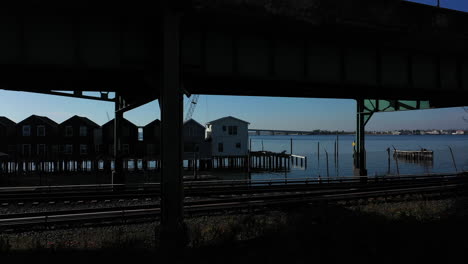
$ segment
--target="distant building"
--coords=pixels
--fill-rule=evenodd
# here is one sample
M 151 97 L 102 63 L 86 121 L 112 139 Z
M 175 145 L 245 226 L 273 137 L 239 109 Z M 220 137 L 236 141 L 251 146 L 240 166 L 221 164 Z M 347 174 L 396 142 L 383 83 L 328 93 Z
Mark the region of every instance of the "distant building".
M 138 128 L 136 125 L 124 118 L 123 117 L 121 125 L 122 130 L 121 133 L 121 151 L 124 156 L 135 156 L 137 152 L 138 140 Z M 101 142 L 97 142 L 99 146 L 99 153 L 112 157 L 114 152 L 114 118 L 103 125 L 96 136 L 101 139 Z
M 184 155 L 184 159 L 192 159 L 195 155 L 199 158 L 207 158 L 211 156 L 211 143 L 205 139 L 205 127 L 193 119 L 189 119 L 183 123 L 183 133 Z
M 15 139 L 16 137 L 16 123 L 13 121 L 5 117 L 1 116 L 0 117 L 0 152 L 7 154 L 11 157 L 15 155 L 16 151 Z
M 148 157 L 152 157 L 159 156 L 160 154 L 160 147 L 161 137 L 160 132 L 161 126 L 161 122 L 158 118 L 143 127 L 143 134 L 144 156 Z
M 58 124 L 47 117 L 34 115 L 31 116 L 18 123 L 16 127 L 16 139 L 18 155 L 25 158 L 33 157 L 56 157 L 58 154 Z
M 95 130 L 99 128 L 97 124 L 85 117 L 81 117 L 76 115 L 58 125 L 60 142 L 59 150 L 60 154 L 64 157 L 71 157 L 79 159 L 86 157 L 91 157 L 95 156 L 95 149 L 96 151 L 94 135 L 95 137 Z
M 249 123 L 231 116 L 228 116 L 206 123 L 206 138 L 211 141 L 211 150 L 213 156 L 233 156 L 248 155 L 248 127 Z
M 464 135 L 465 133 L 466 132 L 462 130 L 458 130 L 453 133 L 451 134 L 456 135 Z
M 431 131 L 427 131 L 426 134 L 433 135 L 440 135 L 440 131 L 438 130 L 433 130 Z

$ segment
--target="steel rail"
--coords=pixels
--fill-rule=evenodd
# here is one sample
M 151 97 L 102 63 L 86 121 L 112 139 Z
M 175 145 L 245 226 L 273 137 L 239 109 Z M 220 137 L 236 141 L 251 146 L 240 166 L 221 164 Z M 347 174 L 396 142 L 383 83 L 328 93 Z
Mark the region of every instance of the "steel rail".
M 184 203 L 184 210 L 188 215 L 201 214 L 212 212 L 222 212 L 243 209 L 255 209 L 268 208 L 276 206 L 281 206 L 319 202 L 329 202 L 347 200 L 353 200 L 367 198 L 399 195 L 406 194 L 416 194 L 453 191 L 462 188 L 466 191 L 467 183 L 455 183 L 453 184 L 447 184 L 418 187 L 413 187 L 409 186 L 397 188 L 389 188 L 381 190 L 363 190 L 357 189 L 346 192 L 326 193 L 308 195 L 307 193 L 289 194 L 270 196 L 246 197 L 222 200 L 218 199 L 188 202 Z M 4 229 L 25 226 L 47 224 L 67 224 L 77 222 L 90 222 L 112 220 L 112 221 L 133 218 L 152 218 L 154 221 L 154 216 L 159 216 L 160 208 L 153 204 L 153 207 L 149 206 L 141 207 L 129 207 L 98 209 L 75 211 L 36 213 L 10 215 L 9 217 L 2 216 L 0 219 L 0 228 Z
M 185 195 L 191 197 L 199 197 L 219 195 L 235 195 L 246 194 L 263 193 L 306 191 L 330 190 L 356 188 L 374 188 L 378 187 L 382 188 L 395 187 L 402 185 L 409 184 L 406 182 L 391 182 L 389 183 L 373 183 L 369 184 L 341 185 L 331 185 L 325 184 L 321 186 L 302 185 L 278 186 L 235 188 L 210 188 L 185 190 Z M 82 193 L 72 194 L 66 193 L 46 194 L 42 195 L 38 194 L 30 195 L 21 195 L 5 196 L 0 198 L 0 202 L 6 203 L 17 202 L 39 202 L 65 200 L 73 201 L 80 200 L 103 200 L 145 198 L 154 198 L 159 199 L 160 193 L 152 191 L 146 191 L 144 192 L 108 193 Z M 422 184 L 441 183 L 445 182 L 441 180 L 425 181 L 413 182 L 410 184 Z M 466 182 L 468 179 L 444 179 L 445 181 L 456 182 Z
M 212 203 L 215 201 L 220 201 L 224 202 L 229 201 L 244 202 L 259 199 L 266 199 L 271 200 L 278 199 L 282 199 L 299 196 L 304 197 L 327 195 L 350 193 L 358 191 L 373 191 L 386 190 L 394 188 L 406 188 L 410 187 L 414 188 L 419 187 L 424 187 L 441 186 L 449 184 L 460 184 L 464 183 L 468 185 L 468 182 L 440 182 L 436 183 L 432 183 L 410 184 L 394 186 L 377 186 L 369 187 L 367 186 L 359 188 L 339 189 L 328 189 L 301 191 L 293 191 L 270 193 L 256 193 L 248 195 L 241 195 L 226 197 L 217 196 L 217 197 L 194 200 L 193 201 L 189 200 L 185 201 L 185 205 L 196 204 L 205 204 Z M 88 209 L 74 209 L 57 211 L 47 212 L 38 212 L 14 214 L 4 214 L 2 218 L 13 218 L 25 216 L 32 217 L 47 214 L 71 214 L 104 211 L 109 211 L 116 210 L 116 208 L 121 208 L 122 211 L 126 208 L 130 208 L 135 209 L 135 208 L 142 209 L 153 208 L 155 204 L 149 205 L 141 205 L 122 207 L 92 208 Z
M 185 192 L 186 196 L 204 196 L 238 194 L 266 193 L 290 191 L 325 190 L 355 188 L 374 188 L 378 186 L 385 188 L 393 186 L 394 187 L 410 183 L 413 184 L 427 184 L 447 181 L 456 182 L 463 182 L 468 180 L 468 177 L 450 176 L 443 177 L 417 178 L 409 178 L 386 180 L 376 180 L 366 183 L 359 182 L 347 183 L 301 184 L 301 183 L 285 185 L 252 186 L 246 185 L 206 187 L 193 187 L 185 188 Z M 152 190 L 144 189 L 139 191 L 111 192 L 95 192 L 87 193 L 83 192 L 65 193 L 58 192 L 50 193 L 44 193 L 40 194 L 36 193 L 28 194 L 24 193 L 16 194 L 6 194 L 0 195 L 0 202 L 4 203 L 17 202 L 36 202 L 66 200 L 87 200 L 104 199 L 109 200 L 113 199 L 134 198 L 159 198 L 159 190 L 156 189 Z
M 224 185 L 228 186 L 245 185 L 283 184 L 285 185 L 293 183 L 303 183 L 308 184 L 328 182 L 333 183 L 358 182 L 365 176 L 355 176 L 341 177 L 301 178 L 276 178 L 249 180 L 220 180 L 198 181 L 184 181 L 184 187 L 203 186 L 220 186 Z M 35 186 L 9 187 L 0 187 L 0 194 L 4 193 L 13 192 L 19 193 L 22 192 L 50 192 L 60 190 L 64 191 L 91 190 L 97 191 L 102 190 L 113 190 L 119 188 L 124 188 L 130 190 L 139 190 L 149 188 L 160 188 L 160 183 L 145 183 L 143 184 L 99 184 L 77 185 Z M 436 173 L 420 175 L 400 175 L 365 177 L 370 181 L 390 180 L 401 179 L 419 179 L 456 176 L 468 176 L 468 172 L 460 172 L 456 173 Z

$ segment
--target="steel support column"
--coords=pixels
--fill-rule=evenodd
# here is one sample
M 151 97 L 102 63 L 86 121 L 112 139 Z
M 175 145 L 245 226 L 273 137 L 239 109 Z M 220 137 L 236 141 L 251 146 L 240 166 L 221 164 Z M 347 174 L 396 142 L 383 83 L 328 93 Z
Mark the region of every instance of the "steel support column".
M 356 99 L 357 103 L 356 130 L 356 143 L 354 155 L 354 176 L 367 176 L 366 162 L 365 143 L 365 127 L 366 121 L 370 118 L 368 113 L 365 113 L 364 103 L 364 99 Z
M 125 182 L 123 172 L 122 155 L 121 148 L 122 132 L 122 128 L 123 112 L 117 110 L 121 109 L 120 96 L 116 92 L 115 103 L 115 108 L 114 131 L 114 149 L 113 147 L 114 160 L 113 183 L 121 184 Z
M 161 191 L 161 243 L 164 248 L 171 249 L 185 246 L 185 228 L 183 220 L 183 178 L 182 169 L 183 163 L 182 154 L 183 148 L 182 139 L 183 117 L 183 93 L 181 88 L 180 71 L 180 15 L 175 11 L 165 8 L 163 16 L 163 31 L 162 78 L 163 82 L 160 89 L 161 99 L 161 157 L 162 164 Z

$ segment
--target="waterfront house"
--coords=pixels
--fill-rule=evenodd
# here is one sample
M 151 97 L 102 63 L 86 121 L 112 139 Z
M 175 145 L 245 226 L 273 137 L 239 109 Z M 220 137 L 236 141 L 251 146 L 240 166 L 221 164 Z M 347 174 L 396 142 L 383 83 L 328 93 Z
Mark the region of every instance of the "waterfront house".
M 16 127 L 16 142 L 18 155 L 24 158 L 45 158 L 56 157 L 58 154 L 58 142 L 57 138 L 58 134 L 58 124 L 47 117 L 43 116 L 31 115 L 31 116 L 18 123 Z
M 124 118 L 123 117 L 121 125 L 121 151 L 124 156 L 134 157 L 137 153 L 138 137 L 138 128 L 136 125 Z M 99 151 L 99 153 L 112 157 L 114 152 L 114 118 L 103 125 L 102 126 L 100 132 L 98 132 L 102 135 L 96 135 L 102 140 L 99 142 L 97 142 Z
M 60 143 L 59 150 L 60 154 L 66 157 L 72 157 L 78 159 L 93 157 L 95 156 L 95 149 L 94 134 L 95 136 L 94 130 L 100 128 L 97 124 L 85 117 L 81 117 L 76 115 L 72 117 L 59 124 L 59 133 Z
M 16 147 L 15 143 L 16 137 L 16 123 L 13 121 L 3 116 L 0 116 L 0 152 L 7 154 L 11 157 L 15 155 L 16 151 Z
M 193 159 L 195 155 L 198 158 L 207 158 L 211 156 L 211 143 L 205 139 L 205 127 L 193 119 L 189 119 L 183 123 L 183 133 L 184 155 L 184 159 Z
M 212 156 L 239 156 L 248 154 L 248 126 L 250 123 L 231 116 L 228 116 L 206 123 L 206 138 L 211 141 Z
M 144 156 L 148 157 L 152 157 L 159 156 L 160 152 L 160 133 L 161 123 L 159 119 L 156 119 L 143 127 L 143 146 Z

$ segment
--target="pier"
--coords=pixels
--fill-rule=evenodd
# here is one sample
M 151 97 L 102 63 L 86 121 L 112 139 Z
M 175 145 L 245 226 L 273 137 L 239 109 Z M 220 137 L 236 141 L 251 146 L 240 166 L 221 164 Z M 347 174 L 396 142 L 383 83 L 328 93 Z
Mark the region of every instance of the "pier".
M 189 163 L 189 168 L 193 169 L 193 164 L 199 164 L 200 170 L 207 169 L 223 169 L 244 170 L 267 171 L 277 171 L 290 170 L 292 165 L 295 168 L 307 168 L 307 157 L 303 156 L 272 152 L 270 151 L 251 151 L 248 155 L 232 156 L 212 156 L 211 158 L 195 160 L 195 162 L 191 161 Z

